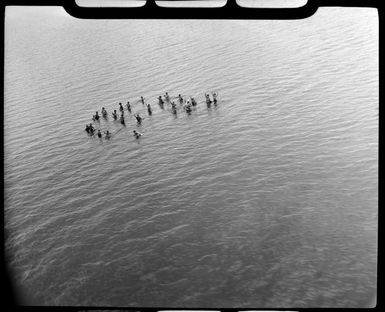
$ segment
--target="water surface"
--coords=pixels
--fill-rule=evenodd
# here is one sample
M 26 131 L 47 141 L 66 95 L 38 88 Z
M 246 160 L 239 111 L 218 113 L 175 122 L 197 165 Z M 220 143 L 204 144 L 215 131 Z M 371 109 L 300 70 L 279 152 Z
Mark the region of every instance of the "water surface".
M 242 308 L 289 307 L 368 307 L 376 290 L 378 167 L 378 17 L 375 9 L 324 8 L 308 19 L 288 21 L 160 20 L 81 20 L 70 17 L 60 8 L 37 8 L 7 7 L 5 31 L 5 85 L 4 136 L 6 253 L 18 290 L 27 305 L 186 307 L 233 307 Z M 111 119 L 101 121 L 95 127 L 115 133 L 110 140 L 89 137 L 83 129 L 94 113 L 104 107 L 110 112 L 129 100 L 135 112 L 145 116 L 142 126 L 138 127 L 126 110 L 126 128 Z M 172 115 L 168 105 L 162 111 L 155 98 L 165 92 L 171 95 L 195 96 L 199 103 L 190 116 L 180 108 L 176 117 Z M 204 92 L 219 92 L 219 103 L 208 108 L 204 102 Z M 142 94 L 152 106 L 154 115 L 150 116 L 138 101 Z M 134 128 L 144 134 L 139 141 L 131 135 Z

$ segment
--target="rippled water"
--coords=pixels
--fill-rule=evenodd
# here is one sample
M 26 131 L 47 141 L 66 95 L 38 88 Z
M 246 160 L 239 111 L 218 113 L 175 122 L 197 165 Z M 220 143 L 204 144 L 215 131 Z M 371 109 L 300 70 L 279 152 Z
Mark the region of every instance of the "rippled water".
M 117 20 L 80 20 L 67 16 L 62 9 L 18 8 L 6 11 L 4 136 L 6 253 L 19 294 L 27 305 L 59 305 L 177 307 L 365 307 L 372 302 L 376 287 L 378 167 L 378 17 L 375 9 L 325 8 L 306 20 L 283 21 Z M 104 106 L 110 112 L 128 101 L 135 104 L 134 111 L 145 115 L 140 140 L 135 140 L 131 132 L 138 127 L 126 111 L 126 128 L 111 119 L 101 121 L 96 127 L 115 133 L 109 141 L 87 136 L 83 128 L 94 112 Z M 195 96 L 200 103 L 190 116 L 179 109 L 177 116 L 171 115 L 169 105 L 163 111 L 156 103 L 156 97 L 166 91 L 173 95 Z M 208 108 L 204 102 L 204 92 L 219 91 L 219 104 Z M 142 94 L 154 108 L 151 118 L 137 101 Z

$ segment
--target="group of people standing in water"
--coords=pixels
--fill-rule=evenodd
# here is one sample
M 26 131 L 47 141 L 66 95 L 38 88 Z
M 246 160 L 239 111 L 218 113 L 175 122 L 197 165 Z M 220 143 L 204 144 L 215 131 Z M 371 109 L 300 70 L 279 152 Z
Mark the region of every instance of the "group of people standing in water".
M 91 135 L 94 135 L 96 131 L 96 133 L 99 138 L 102 138 L 102 133 L 100 129 L 96 130 L 93 126 L 91 122 L 89 125 L 87 123 L 85 130 L 85 131 Z M 110 138 L 112 134 L 107 130 L 108 131 L 104 131 L 105 137 L 107 139 L 109 139 Z
M 197 106 L 197 103 L 194 97 L 185 98 L 180 94 L 176 97 L 174 97 L 188 114 L 192 112 L 193 107 Z M 173 101 L 171 99 L 167 91 L 164 96 L 158 96 L 158 103 L 162 110 L 164 108 L 164 104 L 167 103 L 171 104 L 171 111 L 175 116 L 177 113 L 177 104 Z M 121 124 L 125 126 L 124 108 L 121 102 L 119 104 L 120 117 L 116 109 L 112 112 L 112 116 L 114 120 L 119 120 Z M 92 120 L 95 122 L 99 122 L 102 117 L 107 120 L 108 116 L 107 110 L 102 106 L 101 116 L 99 114 L 97 110 L 94 116 L 93 114 Z M 99 138 L 103 137 L 101 130 L 96 130 L 92 124 L 92 123 L 86 125 L 85 131 L 90 135 L 94 135 L 96 131 L 96 133 Z M 214 92 L 216 93 L 212 93 L 212 101 L 209 94 L 205 93 L 205 97 L 207 106 L 210 107 L 212 102 L 215 106 L 217 102 L 218 93 Z M 142 95 L 139 101 L 142 105 L 147 107 L 148 116 L 152 116 L 152 108 L 149 103 L 145 103 L 145 100 Z M 136 119 L 138 125 L 142 125 L 143 118 L 138 113 L 133 115 Z M 133 130 L 133 136 L 138 139 L 142 134 L 135 130 Z M 132 109 L 129 100 L 126 105 L 127 110 L 131 115 Z M 112 134 L 108 131 L 104 131 L 105 137 L 107 139 L 111 138 Z

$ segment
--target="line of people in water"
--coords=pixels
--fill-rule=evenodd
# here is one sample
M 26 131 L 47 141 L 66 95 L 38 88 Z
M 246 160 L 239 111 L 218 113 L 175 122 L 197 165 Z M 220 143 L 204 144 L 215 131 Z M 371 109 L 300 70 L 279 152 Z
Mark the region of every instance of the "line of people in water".
M 192 112 L 193 107 L 197 106 L 197 102 L 194 97 L 183 98 L 183 97 L 180 93 L 176 98 L 181 106 L 184 102 L 183 108 L 188 114 Z M 177 113 L 177 105 L 175 101 L 171 101 L 170 95 L 166 92 L 164 96 L 158 96 L 158 102 L 159 106 L 163 109 L 166 102 L 171 104 L 171 112 L 176 115 Z M 112 112 L 112 116 L 115 121 L 119 118 L 119 120 L 122 125 L 125 125 L 124 108 L 121 102 L 119 104 L 120 118 L 116 109 Z M 217 100 L 218 92 L 213 92 L 211 101 L 210 94 L 206 93 L 205 94 L 206 103 L 208 107 L 212 104 L 211 103 L 217 104 Z M 95 122 L 99 121 L 101 117 L 107 119 L 108 115 L 107 110 L 102 106 L 101 115 L 100 116 L 97 110 L 94 116 L 93 114 L 92 120 Z M 141 102 L 143 106 L 147 106 L 147 111 L 150 117 L 152 114 L 152 106 L 148 103 L 146 104 L 143 96 L 141 96 L 140 100 L 137 102 Z M 96 130 L 91 123 L 84 128 L 89 135 L 94 135 Z M 138 113 L 133 116 L 136 118 L 138 126 L 142 123 L 143 119 Z M 128 100 L 126 105 L 128 113 L 132 113 L 131 103 Z M 105 138 L 109 139 L 112 135 L 108 130 L 103 133 L 105 133 Z M 134 135 L 137 139 L 142 135 L 134 129 Z M 102 134 L 100 130 L 97 130 L 97 136 L 102 139 Z
M 178 98 L 180 104 L 186 103 L 183 108 L 188 112 L 191 112 L 191 108 L 198 105 L 194 97 L 185 98 L 184 99 L 180 93 L 177 98 Z M 170 100 L 170 97 L 167 92 L 163 97 L 161 96 L 158 97 L 158 102 L 162 109 L 164 106 L 165 102 L 171 103 L 172 112 L 175 113 L 177 109 L 175 102 Z M 116 110 L 113 111 L 112 116 L 116 121 L 119 118 L 122 124 L 125 124 L 124 115 L 124 108 L 121 102 L 119 104 L 120 118 Z M 206 104 L 209 105 L 212 103 L 217 104 L 217 93 L 212 93 L 213 100 L 211 100 L 210 95 L 206 93 L 205 96 L 206 100 Z M 141 96 L 140 102 L 147 107 L 148 114 L 152 116 L 152 106 L 148 103 L 146 104 L 143 96 Z M 101 111 L 102 117 L 107 118 L 108 114 L 104 106 Z M 129 100 L 126 105 L 128 113 L 132 113 L 131 105 Z M 99 113 L 97 112 L 93 117 L 93 121 L 99 121 L 100 117 Z
M 100 129 L 96 130 L 93 126 L 92 123 L 86 125 L 85 131 L 91 135 L 94 135 L 96 131 L 96 133 L 99 138 L 102 138 L 102 133 Z M 112 135 L 111 132 L 108 131 L 110 130 L 106 130 L 105 132 L 104 130 L 105 138 L 109 139 Z
M 89 135 L 94 135 L 96 131 L 96 135 L 101 139 L 102 137 L 102 133 L 100 129 L 96 130 L 93 126 L 91 122 L 89 125 L 87 124 L 85 129 L 87 133 L 91 134 Z M 106 139 L 110 139 L 112 135 L 112 133 L 107 130 L 105 132 L 104 130 L 105 137 Z M 142 134 L 135 130 L 133 130 L 133 136 L 138 139 Z

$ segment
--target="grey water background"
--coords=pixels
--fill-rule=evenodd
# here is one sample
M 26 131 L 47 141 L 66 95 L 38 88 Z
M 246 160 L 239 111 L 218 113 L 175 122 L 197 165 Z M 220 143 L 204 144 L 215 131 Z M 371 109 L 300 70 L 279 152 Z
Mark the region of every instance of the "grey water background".
M 372 304 L 376 290 L 378 167 L 378 18 L 376 9 L 324 8 L 308 19 L 286 21 L 158 20 L 82 20 L 70 17 L 60 8 L 15 8 L 7 8 L 5 30 L 5 83 L 4 136 L 6 256 L 19 294 L 27 305 L 142 306 L 151 307 L 366 307 Z M 103 106 L 110 112 L 128 101 L 133 104 L 133 110 L 145 116 L 140 140 L 133 139 L 132 130 L 139 128 L 126 110 L 126 128 L 110 118 L 95 126 L 116 133 L 110 140 L 89 137 L 84 130 L 92 115 Z M 199 104 L 190 116 L 180 110 L 175 118 L 168 105 L 163 111 L 156 103 L 156 97 L 164 93 L 196 96 Z M 204 102 L 204 92 L 219 91 L 219 104 L 208 108 Z M 138 99 L 142 94 L 154 108 L 150 118 Z

